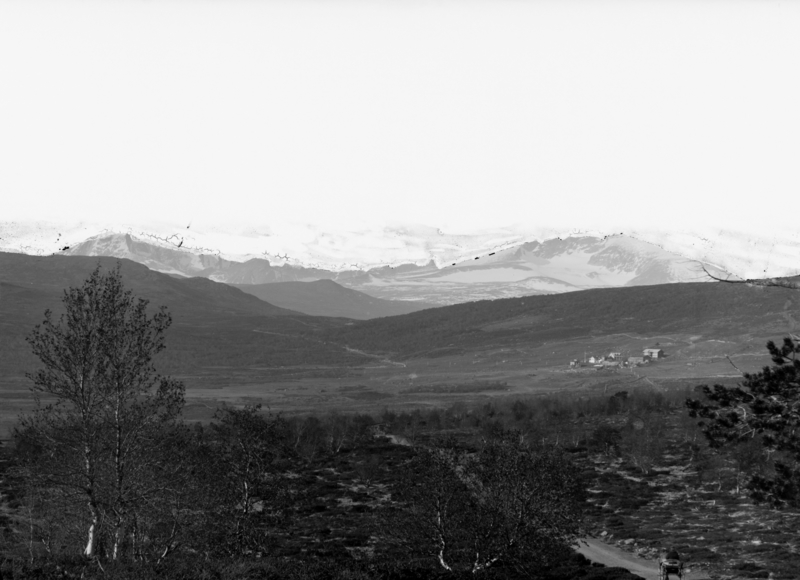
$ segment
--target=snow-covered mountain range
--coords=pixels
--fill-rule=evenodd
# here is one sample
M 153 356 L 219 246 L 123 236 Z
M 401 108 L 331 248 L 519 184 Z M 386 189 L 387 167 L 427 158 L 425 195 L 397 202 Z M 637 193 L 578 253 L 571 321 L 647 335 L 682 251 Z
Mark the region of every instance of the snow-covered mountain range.
M 677 255 L 652 244 L 621 235 L 600 238 L 591 236 L 556 238 L 541 242 L 533 241 L 477 256 L 472 259 L 438 266 L 433 260 L 423 265 L 410 264 L 366 269 L 336 270 L 298 266 L 288 264 L 276 265 L 263 258 L 235 261 L 216 255 L 200 254 L 172 244 L 141 240 L 129 234 L 97 235 L 61 251 L 64 255 L 111 256 L 130 259 L 161 272 L 182 276 L 201 276 L 220 282 L 240 284 L 259 284 L 275 282 L 329 280 L 378 298 L 420 301 L 443 305 L 474 300 L 565 292 L 593 288 L 707 281 L 711 280 L 704 270 L 719 278 L 730 275 L 721 268 Z
M 254 226 L 250 224 L 150 222 L 146 224 L 130 222 L 88 222 L 3 221 L 0 215 L 0 251 L 25 253 L 33 255 L 49 255 L 77 245 L 91 237 L 119 233 L 127 233 L 140 240 L 159 246 L 241 262 L 254 258 L 268 259 L 273 266 L 285 264 L 337 271 L 401 265 L 408 263 L 423 265 L 432 261 L 439 267 L 469 260 L 530 242 L 573 237 L 603 237 L 620 233 L 637 240 L 653 244 L 668 252 L 693 260 L 713 264 L 741 278 L 795 276 L 800 274 L 800 231 L 776 226 L 749 230 L 709 226 L 699 229 L 678 224 L 672 229 L 628 228 L 613 230 L 574 228 L 569 229 L 517 224 L 480 230 L 462 230 L 446 231 L 426 225 L 380 223 L 355 225 L 339 224 L 335 226 L 278 222 Z

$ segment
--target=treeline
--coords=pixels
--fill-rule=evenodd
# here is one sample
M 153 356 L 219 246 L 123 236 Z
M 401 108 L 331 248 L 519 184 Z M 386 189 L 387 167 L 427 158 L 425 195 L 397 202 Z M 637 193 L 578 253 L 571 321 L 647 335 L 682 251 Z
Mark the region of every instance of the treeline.
M 517 430 L 531 442 L 560 447 L 571 452 L 601 453 L 610 461 L 625 461 L 642 475 L 651 475 L 662 461 L 664 454 L 673 451 L 679 452 L 698 485 L 706 485 L 716 491 L 743 493 L 753 476 L 765 476 L 773 472 L 775 453 L 764 449 L 762 435 L 755 435 L 733 446 L 715 446 L 710 443 L 697 419 L 690 416 L 686 408 L 686 399 L 707 400 L 700 387 L 674 386 L 670 388 L 643 387 L 613 392 L 606 395 L 579 396 L 573 393 L 561 393 L 527 397 L 499 397 L 480 404 L 456 403 L 447 408 L 420 409 L 408 411 L 385 410 L 375 418 L 390 433 L 412 444 L 424 444 L 431 438 L 446 434 L 469 440 L 477 436 L 486 436 L 499 430 Z
M 496 397 L 484 403 L 472 405 L 462 402 L 456 403 L 447 408 L 434 408 L 409 411 L 395 411 L 387 409 L 376 419 L 387 426 L 391 432 L 415 441 L 421 436 L 423 441 L 427 434 L 462 430 L 468 432 L 477 431 L 488 433 L 498 429 L 513 429 L 521 431 L 531 441 L 568 447 L 578 446 L 590 438 L 595 428 L 601 425 L 621 426 L 620 422 L 650 421 L 655 416 L 663 416 L 684 407 L 685 398 L 696 393 L 689 387 L 666 389 L 639 387 L 631 390 L 621 390 L 604 395 L 579 395 L 567 392 L 525 397 Z

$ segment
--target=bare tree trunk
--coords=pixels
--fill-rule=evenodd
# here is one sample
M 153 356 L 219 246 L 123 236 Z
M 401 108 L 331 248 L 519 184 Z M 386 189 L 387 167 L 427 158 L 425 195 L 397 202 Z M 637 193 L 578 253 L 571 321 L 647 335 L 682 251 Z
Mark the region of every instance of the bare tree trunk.
M 442 519 L 442 511 L 441 506 L 437 500 L 436 510 L 437 518 L 437 529 L 439 548 L 437 555 L 438 561 L 443 568 L 449 572 L 452 572 L 452 568 L 446 563 L 444 556 L 447 546 Z
M 443 553 L 445 548 L 443 544 L 438 554 L 438 560 L 441 566 L 446 570 L 451 572 L 452 568 L 448 565 L 444 559 L 444 555 Z
M 130 536 L 131 546 L 131 553 L 134 561 L 138 560 L 140 555 L 138 552 L 139 547 L 137 541 L 138 521 L 134 513 L 133 522 L 131 528 Z
M 117 384 L 117 394 L 115 411 L 114 415 L 115 427 L 115 446 L 114 453 L 116 484 L 116 504 L 114 507 L 116 518 L 112 556 L 113 561 L 118 559 L 121 540 L 121 533 L 123 525 L 124 513 L 123 485 L 124 475 L 123 450 L 122 451 L 123 439 L 121 416 L 121 389 Z
M 246 521 L 249 515 L 251 498 L 250 493 L 250 489 L 246 479 L 243 483 L 243 491 L 244 493 L 240 517 L 236 520 L 235 537 L 237 538 L 238 548 L 240 554 L 244 553 L 245 547 L 245 527 L 248 523 Z
M 29 537 L 28 546 L 30 561 L 32 565 L 34 561 L 33 545 L 34 531 L 34 523 L 32 509 L 29 504 L 28 507 L 29 531 Z
M 86 491 L 88 498 L 88 506 L 91 516 L 91 522 L 87 532 L 87 542 L 83 552 L 86 557 L 94 557 L 97 530 L 99 522 L 99 516 L 94 493 L 94 480 L 93 476 L 91 447 L 87 440 L 84 444 L 84 467 L 87 480 L 87 486 Z
M 92 514 L 92 519 L 88 530 L 87 539 L 87 543 L 83 553 L 86 556 L 90 558 L 94 556 L 96 539 L 96 533 L 99 520 L 97 513 L 96 507 L 94 506 L 92 500 L 89 503 L 89 508 Z
M 119 518 L 115 526 L 114 539 L 112 553 L 112 559 L 117 560 L 119 553 L 119 549 L 121 541 L 121 523 Z

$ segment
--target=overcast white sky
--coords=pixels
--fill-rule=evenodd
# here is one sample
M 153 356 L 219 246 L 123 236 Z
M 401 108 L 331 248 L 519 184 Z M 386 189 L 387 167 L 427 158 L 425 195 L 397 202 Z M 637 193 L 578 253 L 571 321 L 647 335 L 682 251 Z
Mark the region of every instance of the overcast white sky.
M 75 220 L 267 225 L 281 223 L 315 223 L 331 227 L 385 223 L 422 223 L 459 232 L 514 224 L 606 230 L 707 226 L 770 231 L 795 225 L 800 169 L 800 1 L 600 1 L 234 0 L 80 1 L 0 0 L 0 220 Z

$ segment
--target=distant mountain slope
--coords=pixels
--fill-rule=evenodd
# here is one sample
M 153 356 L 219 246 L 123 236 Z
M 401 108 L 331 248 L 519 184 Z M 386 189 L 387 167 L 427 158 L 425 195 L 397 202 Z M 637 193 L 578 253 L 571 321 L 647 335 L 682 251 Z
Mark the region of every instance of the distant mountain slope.
M 610 236 L 602 239 L 593 237 L 574 237 L 527 243 L 433 271 L 413 271 L 396 273 L 389 279 L 372 276 L 358 287 L 361 291 L 385 298 L 407 298 L 414 297 L 441 304 L 446 303 L 441 297 L 449 297 L 451 303 L 479 300 L 569 292 L 583 289 L 711 281 L 703 269 L 719 277 L 726 277 L 727 273 L 711 265 L 687 259 L 663 250 L 657 246 L 624 236 Z
M 272 305 L 233 287 L 202 278 L 180 279 L 156 272 L 129 260 L 120 260 L 124 285 L 138 297 L 148 299 L 152 307 L 167 306 L 174 321 L 167 335 L 167 349 L 157 362 L 162 372 L 195 374 L 204 372 L 223 373 L 230 379 L 236 366 L 258 365 L 268 368 L 296 365 L 323 365 L 328 368 L 346 367 L 363 358 L 333 344 L 326 344 L 315 338 L 322 330 L 347 323 L 340 319 L 316 318 Z M 24 340 L 36 324 L 41 324 L 46 309 L 51 309 L 57 319 L 61 311 L 61 299 L 65 288 L 81 285 L 99 262 L 104 269 L 115 267 L 117 260 L 113 258 L 66 256 L 37 257 L 20 254 L 0 253 L 0 383 L 11 379 L 18 380 L 38 364 Z
M 275 306 L 230 286 L 201 278 L 180 279 L 157 272 L 130 260 L 120 260 L 125 284 L 137 295 L 149 298 L 155 304 L 162 304 L 180 311 L 190 310 L 207 315 L 220 312 L 247 315 L 275 316 L 284 315 L 300 315 L 300 313 Z M 104 268 L 114 268 L 117 262 L 116 258 L 71 256 L 58 256 L 40 257 L 0 252 L 0 282 L 47 291 L 60 298 L 62 290 L 71 286 L 80 286 L 99 263 Z
M 421 266 L 410 264 L 399 266 L 337 272 L 323 269 L 286 265 L 274 266 L 267 260 L 255 258 L 242 263 L 226 260 L 217 256 L 196 255 L 176 247 L 145 242 L 126 234 L 112 234 L 91 238 L 64 251 L 71 255 L 104 255 L 129 258 L 162 272 L 202 277 L 234 284 L 258 284 L 275 282 L 333 280 L 346 287 L 383 299 L 417 301 L 443 305 L 479 300 L 567 292 L 581 289 L 690 282 L 709 281 L 703 269 L 722 277 L 728 275 L 718 268 L 668 252 L 655 245 L 624 236 L 594 237 L 573 237 L 528 243 L 439 268 L 434 262 Z
M 192 277 L 205 277 L 216 281 L 237 284 L 258 284 L 291 281 L 313 281 L 323 279 L 346 278 L 362 278 L 366 275 L 361 271 L 339 273 L 322 269 L 291 266 L 273 266 L 268 260 L 256 258 L 241 262 L 231 261 L 215 255 L 193 253 L 175 246 L 159 245 L 152 242 L 140 240 L 128 234 L 106 234 L 92 237 L 64 251 L 63 255 L 82 256 L 109 256 L 129 259 L 143 264 L 156 271 Z
M 613 287 L 707 281 L 703 267 L 718 275 L 725 275 L 720 269 L 678 256 L 651 244 L 623 236 L 611 236 L 603 239 L 592 237 L 575 237 L 548 240 L 544 242 L 532 242 L 477 258 L 470 262 L 454 265 L 423 277 L 432 280 L 462 282 L 509 282 L 538 281 L 528 287 L 552 292 L 554 283 L 560 283 L 566 291 L 602 287 Z M 407 278 L 420 279 L 419 274 L 410 273 Z
M 687 332 L 718 337 L 740 337 L 783 328 L 785 333 L 793 330 L 793 318 L 800 319 L 800 291 L 790 289 L 754 287 L 743 284 L 713 284 L 683 283 L 662 285 L 588 290 L 561 294 L 465 303 L 395 317 L 357 322 L 353 325 L 330 330 L 329 339 L 357 348 L 403 358 L 432 357 L 463 351 L 517 345 L 531 346 L 554 342 L 622 333 L 645 334 Z
M 237 288 L 275 305 L 304 313 L 308 315 L 342 317 L 363 320 L 381 317 L 401 315 L 433 307 L 433 305 L 419 302 L 382 300 L 343 286 L 331 280 L 320 280 L 311 282 L 280 282 L 265 284 L 232 284 Z

